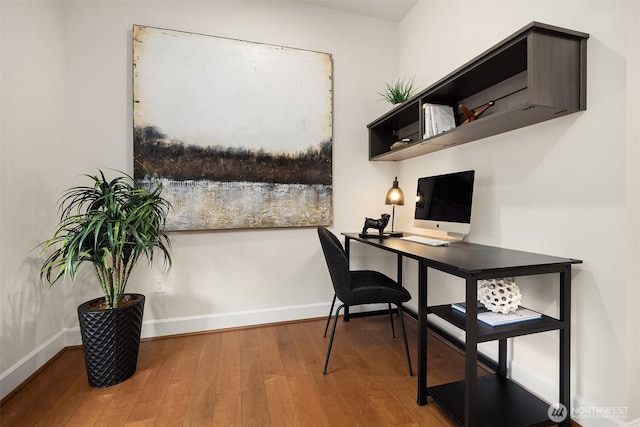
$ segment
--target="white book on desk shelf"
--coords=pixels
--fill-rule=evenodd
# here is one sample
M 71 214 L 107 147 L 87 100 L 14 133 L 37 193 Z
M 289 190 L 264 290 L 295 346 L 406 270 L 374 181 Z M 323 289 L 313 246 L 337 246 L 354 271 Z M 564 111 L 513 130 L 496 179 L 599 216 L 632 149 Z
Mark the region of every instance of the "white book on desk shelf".
M 517 309 L 514 313 L 507 314 L 497 313 L 489 311 L 478 313 L 478 320 L 490 326 L 498 326 L 521 322 L 539 319 L 543 316 L 539 313 L 522 307 Z
M 522 307 L 517 309 L 515 313 L 509 314 L 496 313 L 489 310 L 480 302 L 478 302 L 477 309 L 477 316 L 480 321 L 491 326 L 496 326 L 525 321 L 530 320 L 540 319 L 542 314 Z M 461 302 L 451 304 L 452 309 L 461 313 L 466 314 L 466 303 Z

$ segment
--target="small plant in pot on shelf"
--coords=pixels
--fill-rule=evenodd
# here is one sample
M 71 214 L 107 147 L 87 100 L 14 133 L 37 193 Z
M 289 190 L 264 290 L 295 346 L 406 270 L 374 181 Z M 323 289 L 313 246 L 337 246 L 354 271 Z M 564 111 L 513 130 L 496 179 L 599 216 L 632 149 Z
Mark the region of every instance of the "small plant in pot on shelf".
M 384 92 L 378 93 L 383 97 L 382 99 L 392 104 L 399 104 L 407 100 L 414 95 L 416 89 L 414 85 L 414 78 L 407 80 L 404 78 L 392 83 L 385 83 L 386 87 Z
M 155 250 L 163 255 L 165 272 L 171 267 L 170 242 L 164 230 L 166 217 L 171 206 L 169 202 L 161 196 L 161 185 L 149 189 L 136 187 L 134 179 L 126 173 L 109 180 L 100 169 L 96 175 L 84 175 L 92 181 L 92 186 L 76 186 L 65 191 L 59 202 L 60 221 L 55 230 L 52 238 L 43 242 L 39 257 L 46 257 L 40 270 L 40 279 L 53 285 L 66 275 L 75 281 L 80 266 L 86 262 L 93 267 L 104 296 L 81 304 L 78 308 L 78 313 L 89 382 L 93 387 L 107 387 L 128 379 L 136 370 L 145 297 L 140 294 L 126 294 L 125 289 L 131 273 L 142 257 L 153 263 Z

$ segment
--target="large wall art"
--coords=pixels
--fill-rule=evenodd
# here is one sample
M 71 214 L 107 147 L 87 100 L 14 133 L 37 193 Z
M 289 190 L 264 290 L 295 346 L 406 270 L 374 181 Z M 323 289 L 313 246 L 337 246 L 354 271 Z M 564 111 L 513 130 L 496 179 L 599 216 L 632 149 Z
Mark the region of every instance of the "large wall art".
M 332 61 L 331 54 L 137 25 L 133 29 L 133 85 L 134 175 L 138 185 L 144 186 L 158 180 L 163 184 L 163 194 L 173 205 L 167 224 L 168 230 L 189 230 L 330 225 L 332 221 Z

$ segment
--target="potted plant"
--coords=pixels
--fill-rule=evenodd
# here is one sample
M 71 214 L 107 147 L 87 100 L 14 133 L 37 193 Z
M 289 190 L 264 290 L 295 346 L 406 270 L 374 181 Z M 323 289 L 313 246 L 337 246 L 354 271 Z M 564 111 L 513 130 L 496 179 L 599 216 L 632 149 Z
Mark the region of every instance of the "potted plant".
M 136 187 L 134 179 L 126 173 L 108 181 L 103 172 L 99 170 L 97 175 L 84 175 L 91 179 L 93 185 L 72 187 L 64 192 L 59 203 L 60 221 L 55 230 L 52 238 L 43 242 L 39 257 L 46 257 L 40 270 L 40 279 L 53 285 L 66 274 L 74 281 L 83 262 L 92 265 L 104 296 L 81 304 L 78 308 L 78 314 L 89 383 L 95 387 L 107 387 L 128 379 L 136 370 L 145 297 L 140 294 L 126 294 L 125 290 L 130 274 L 143 256 L 151 263 L 156 249 L 163 255 L 165 272 L 171 268 L 170 241 L 163 229 L 171 204 L 161 196 L 161 184 L 148 189 Z
M 378 93 L 383 97 L 382 99 L 392 104 L 399 104 L 405 101 L 410 98 L 414 94 L 416 89 L 414 86 L 414 78 L 405 81 L 404 77 L 393 83 L 385 83 L 386 87 L 384 92 Z

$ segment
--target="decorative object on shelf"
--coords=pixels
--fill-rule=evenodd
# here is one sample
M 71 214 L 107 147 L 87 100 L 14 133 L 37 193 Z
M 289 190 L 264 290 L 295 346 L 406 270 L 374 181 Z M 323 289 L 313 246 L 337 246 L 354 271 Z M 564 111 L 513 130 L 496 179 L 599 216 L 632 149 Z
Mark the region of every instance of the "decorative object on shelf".
M 493 312 L 507 314 L 515 312 L 521 303 L 522 297 L 519 289 L 512 276 L 507 278 L 491 279 L 478 281 L 478 300 L 489 310 Z
M 380 219 L 365 218 L 364 225 L 360 237 L 390 237 L 387 235 L 385 235 L 383 231 L 389 221 L 390 215 L 385 213 L 382 214 Z M 377 229 L 379 234 L 375 235 L 375 234 L 366 233 L 369 228 Z
M 404 147 L 412 143 L 414 141 L 410 138 L 403 138 L 403 139 L 394 143 L 390 148 L 393 150 Z
M 63 194 L 59 205 L 60 221 L 51 238 L 42 243 L 38 257 L 46 257 L 40 270 L 40 280 L 48 282 L 52 286 L 66 274 L 75 282 L 81 264 L 86 263 L 93 267 L 104 296 L 80 305 L 77 309 L 89 384 L 94 387 L 107 387 L 121 382 L 132 376 L 136 371 L 145 297 L 139 294 L 125 294 L 125 289 L 133 269 L 144 256 L 151 264 L 157 251 L 164 256 L 165 273 L 171 268 L 170 241 L 164 230 L 166 218 L 171 204 L 161 196 L 162 187 L 159 183 L 150 188 L 136 187 L 133 178 L 126 174 L 108 180 L 100 170 L 96 176 L 86 175 L 92 181 L 91 186 L 76 186 L 69 189 Z
M 465 124 L 475 120 L 483 113 L 489 108 L 495 104 L 495 101 L 490 101 L 485 104 L 476 110 L 475 111 L 471 110 L 466 107 L 461 103 L 459 105 L 460 110 L 462 111 L 466 118 L 467 119 L 460 124 Z
M 394 225 L 395 207 L 396 205 L 403 206 L 404 204 L 404 195 L 402 191 L 399 187 L 397 177 L 395 177 L 392 186 L 388 191 L 385 198 L 385 205 L 392 205 L 392 223 L 391 232 L 388 234 L 392 237 L 403 237 L 403 232 L 394 232 Z
M 384 98 L 382 99 L 392 104 L 398 104 L 402 103 L 410 98 L 415 93 L 416 89 L 414 85 L 414 79 L 413 77 L 410 79 L 405 81 L 405 78 L 399 80 L 392 84 L 386 83 L 386 87 L 385 91 L 378 94 Z

